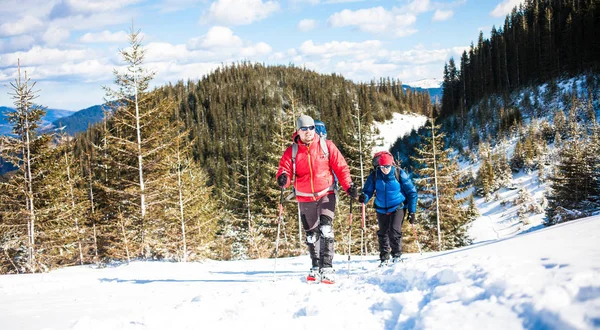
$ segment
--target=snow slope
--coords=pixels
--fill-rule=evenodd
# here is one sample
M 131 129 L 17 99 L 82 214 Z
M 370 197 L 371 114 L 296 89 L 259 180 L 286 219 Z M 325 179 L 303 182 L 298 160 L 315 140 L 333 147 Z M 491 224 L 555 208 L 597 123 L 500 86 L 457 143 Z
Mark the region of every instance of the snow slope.
M 222 329 L 598 329 L 600 325 L 600 218 L 594 217 L 566 223 L 506 239 L 485 242 L 454 251 L 409 255 L 409 261 L 380 270 L 374 257 L 352 256 L 348 275 L 346 256 L 337 255 L 333 266 L 337 268 L 338 282 L 333 285 L 304 283 L 303 278 L 309 266 L 309 257 L 281 258 L 277 261 L 277 273 L 274 277 L 274 260 L 226 261 L 211 261 L 199 263 L 138 262 L 98 269 L 88 266 L 70 267 L 44 274 L 0 276 L 0 321 L 1 329 Z

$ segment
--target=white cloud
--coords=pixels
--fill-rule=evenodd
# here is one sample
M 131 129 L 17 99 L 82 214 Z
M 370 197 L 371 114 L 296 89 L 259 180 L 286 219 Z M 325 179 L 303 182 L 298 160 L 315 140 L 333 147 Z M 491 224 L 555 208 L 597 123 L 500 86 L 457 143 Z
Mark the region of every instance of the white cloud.
M 262 0 L 217 0 L 212 3 L 208 11 L 204 12 L 200 21 L 200 22 L 204 24 L 241 25 L 247 25 L 253 22 L 261 20 L 267 17 L 280 9 L 279 3 L 272 1 L 263 2 Z
M 42 38 L 46 43 L 46 44 L 50 46 L 54 46 L 69 38 L 70 34 L 68 30 L 61 28 L 53 26 L 50 26 L 44 33 Z
M 210 29 L 207 34 L 198 38 L 193 38 L 189 40 L 187 44 L 188 48 L 192 50 L 197 49 L 226 48 L 239 48 L 242 46 L 242 42 L 241 38 L 233 34 L 232 30 L 226 27 L 219 26 L 215 26 Z
M 54 48 L 43 48 L 39 46 L 35 46 L 27 51 L 23 51 L 7 54 L 3 54 L 0 58 L 0 67 L 11 66 L 16 66 L 19 58 L 26 66 L 41 66 L 48 65 L 53 66 L 73 61 L 83 61 L 97 56 L 91 51 L 86 49 L 66 50 L 62 50 Z
M 403 12 L 408 12 L 414 14 L 420 14 L 431 10 L 430 0 L 413 0 L 412 2 L 405 6 L 400 9 Z
M 394 63 L 405 63 L 413 65 L 420 65 L 432 63 L 442 63 L 442 67 L 445 60 L 446 61 L 453 52 L 453 49 L 436 49 L 428 50 L 421 47 L 417 47 L 406 51 L 392 51 L 387 54 L 387 58 Z
M 127 24 L 127 26 L 131 26 L 131 21 L 132 13 L 125 11 L 119 11 L 117 12 L 109 12 L 86 15 L 81 14 L 77 15 L 60 18 L 52 21 L 52 25 L 70 30 L 77 30 L 81 31 L 90 30 L 98 30 L 106 27 L 106 26 Z
M 125 43 L 129 41 L 129 34 L 123 31 L 113 32 L 115 33 L 105 30 L 97 33 L 87 33 L 80 37 L 79 41 L 86 43 Z
M 341 41 L 343 42 L 334 41 L 322 44 L 315 44 L 311 39 L 302 43 L 299 49 L 301 54 L 308 56 L 319 56 L 325 58 L 329 58 L 337 56 L 358 56 L 365 52 L 373 52 L 381 47 L 381 42 L 377 40 L 370 40 L 358 43 L 356 42 L 351 42 Z
M 316 28 L 317 24 L 317 21 L 312 19 L 303 19 L 297 24 L 297 28 L 299 31 L 306 32 L 307 32 Z
M 29 33 L 37 30 L 42 27 L 44 23 L 36 17 L 30 16 L 26 16 L 22 18 L 15 21 L 4 23 L 0 25 L 0 36 L 14 36 Z
M 392 33 L 398 37 L 408 36 L 417 32 L 412 26 L 416 23 L 416 16 L 410 13 L 404 13 L 395 8 L 391 10 L 387 10 L 382 7 L 373 7 L 375 8 L 363 9 L 352 11 L 346 9 L 340 12 L 334 14 L 329 17 L 328 22 L 330 26 L 334 27 L 357 26 L 361 31 L 380 34 L 387 33 Z
M 30 35 L 21 35 L 9 38 L 6 43 L 0 44 L 0 51 L 6 53 L 15 51 L 28 49 L 35 44 L 36 40 Z
M 432 19 L 434 21 L 443 21 L 447 20 L 453 16 L 454 12 L 451 10 L 436 10 Z
M 341 61 L 336 64 L 335 67 L 336 72 L 344 73 L 345 77 L 353 79 L 357 79 L 365 81 L 374 78 L 384 77 L 388 76 L 398 68 L 397 64 L 385 63 L 378 63 L 373 60 L 363 60 L 359 61 Z
M 504 0 L 494 8 L 490 14 L 491 16 L 496 17 L 503 17 L 510 13 L 511 12 L 513 8 L 518 6 L 525 1 L 521 0 Z
M 240 52 L 240 55 L 246 58 L 252 58 L 256 56 L 259 56 L 266 55 L 272 52 L 272 48 L 268 44 L 263 42 L 259 42 L 259 43 L 242 48 Z
M 244 41 L 239 37 L 233 34 L 231 30 L 225 27 L 214 27 L 209 30 L 207 34 L 198 38 L 192 38 L 185 44 L 174 45 L 169 43 L 150 43 L 145 47 L 147 51 L 146 56 L 147 63 L 169 62 L 176 63 L 179 65 L 202 62 L 225 62 L 236 61 L 242 59 L 252 59 L 261 60 L 263 56 L 268 55 L 272 53 L 272 47 L 264 42 L 252 43 L 248 41 Z
M 29 0 L 25 1 L 21 0 L 2 0 L 0 8 L 0 17 L 22 17 L 28 15 L 36 17 L 40 17 L 45 16 L 50 12 L 51 8 L 55 5 L 56 1 L 50 0 Z

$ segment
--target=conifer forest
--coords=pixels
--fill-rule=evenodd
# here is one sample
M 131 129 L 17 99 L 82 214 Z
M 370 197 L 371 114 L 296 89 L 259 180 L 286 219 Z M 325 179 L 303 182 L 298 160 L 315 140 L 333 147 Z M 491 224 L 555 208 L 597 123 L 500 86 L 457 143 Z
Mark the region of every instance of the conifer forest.
M 39 272 L 70 265 L 126 262 L 137 259 L 185 262 L 212 259 L 274 258 L 280 194 L 275 178 L 280 157 L 289 145 L 299 114 L 306 114 L 327 124 L 328 138 L 334 141 L 349 164 L 354 184 L 361 186 L 371 169 L 372 150 L 377 145 L 375 123 L 391 119 L 394 113 L 422 115 L 430 119 L 424 127 L 397 141 L 391 151 L 415 180 L 419 194 L 417 229 L 423 250 L 443 250 L 469 245 L 468 223 L 478 217 L 473 195 L 492 199 L 499 188 L 511 186 L 512 173 L 537 169 L 550 188 L 544 205 L 525 204 L 523 212 L 545 212 L 547 225 L 587 215 L 600 208 L 600 132 L 597 117 L 600 107 L 600 3 L 596 0 L 564 1 L 530 0 L 507 16 L 503 27 L 493 27 L 489 41 L 481 35 L 456 65 L 453 58 L 444 67 L 443 99 L 432 102 L 428 93 L 404 89 L 401 81 L 387 77 L 358 84 L 337 74 L 322 74 L 292 65 L 276 66 L 246 62 L 226 64 L 198 80 L 179 81 L 150 89 L 154 74 L 144 66 L 145 49 L 138 30 L 131 28 L 129 45 L 122 45 L 121 58 L 128 69 L 114 72 L 114 83 L 105 87 L 104 119 L 72 137 L 62 130 L 45 131 L 39 126 L 46 107 L 35 102 L 39 94 L 33 77 L 20 69 L 8 89 L 16 110 L 8 115 L 13 134 L 0 137 L 0 157 L 14 169 L 0 176 L 0 274 Z M 378 253 L 374 208 L 368 208 L 368 224 L 363 233 L 359 225 L 348 227 L 349 213 L 360 214 L 360 206 L 340 190 L 335 221 L 337 254 L 361 254 L 362 244 L 345 245 L 349 228 L 355 241 L 364 237 L 366 253 Z M 278 256 L 295 256 L 306 252 L 295 200 L 285 200 Z M 557 80 L 579 76 L 578 89 L 560 90 Z M 418 251 L 411 234 L 402 238 L 409 252 Z M 477 172 L 466 171 L 458 164 L 482 162 Z M 511 138 L 518 142 L 510 155 L 503 148 Z

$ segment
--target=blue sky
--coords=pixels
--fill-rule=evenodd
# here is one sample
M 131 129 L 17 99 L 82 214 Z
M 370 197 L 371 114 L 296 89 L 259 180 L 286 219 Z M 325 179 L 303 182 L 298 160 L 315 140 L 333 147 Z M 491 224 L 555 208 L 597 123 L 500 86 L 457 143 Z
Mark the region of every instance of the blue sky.
M 146 67 L 156 73 L 155 86 L 184 79 L 199 79 L 220 65 L 244 60 L 272 64 L 292 64 L 327 74 L 334 72 L 358 82 L 389 76 L 407 83 L 430 78 L 442 79 L 443 65 L 452 55 L 458 62 L 461 52 L 477 39 L 480 29 L 487 38 L 492 26 L 501 27 L 507 14 L 523 0 L 406 0 L 386 1 L 332 0 L 28 0 L 0 0 L 0 105 L 12 105 L 9 85 L 17 76 L 17 59 L 40 91 L 37 102 L 51 108 L 77 110 L 103 102 L 104 92 L 101 87 L 112 85 L 113 69 L 121 70 L 123 64 L 117 51 L 128 46 L 127 34 L 133 21 L 136 29 L 140 29 L 144 36 L 143 43 L 147 50 Z

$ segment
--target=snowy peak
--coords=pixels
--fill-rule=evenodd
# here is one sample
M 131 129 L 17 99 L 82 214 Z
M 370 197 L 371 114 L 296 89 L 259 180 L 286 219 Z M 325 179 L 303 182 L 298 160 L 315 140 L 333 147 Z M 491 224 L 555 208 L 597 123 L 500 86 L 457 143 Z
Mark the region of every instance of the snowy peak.
M 430 89 L 431 88 L 441 88 L 443 81 L 443 80 L 436 78 L 426 78 L 424 79 L 419 80 L 411 82 L 410 82 L 403 84 L 414 88 Z

